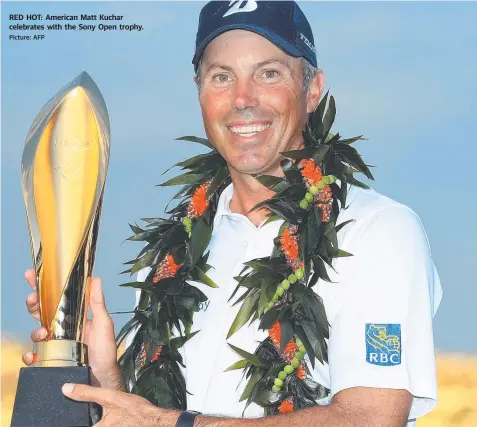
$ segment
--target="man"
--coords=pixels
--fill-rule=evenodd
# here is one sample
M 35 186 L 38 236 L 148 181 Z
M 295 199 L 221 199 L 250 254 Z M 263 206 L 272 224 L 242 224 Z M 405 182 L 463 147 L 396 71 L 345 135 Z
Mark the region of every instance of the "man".
M 329 274 L 334 283 L 318 282 L 315 290 L 323 299 L 330 325 L 329 364 L 315 364 L 313 377 L 331 391 L 319 406 L 270 417 L 261 417 L 263 409 L 252 403 L 240 419 L 244 403 L 239 404 L 241 371 L 224 372 L 238 357 L 227 345 L 226 335 L 238 309 L 227 302 L 235 285 L 234 280 L 246 261 L 270 255 L 279 224 L 265 223 L 266 211 L 249 212 L 257 203 L 271 197 L 273 193 L 257 181 L 251 174 L 283 175 L 280 165 L 281 152 L 300 149 L 303 145 L 302 132 L 309 113 L 315 110 L 323 93 L 324 80 L 322 70 L 318 71 L 312 31 L 303 13 L 294 2 L 209 2 L 201 12 L 194 59 L 200 104 L 207 136 L 228 164 L 233 183 L 221 194 L 215 219 L 208 263 L 214 266 L 210 276 L 219 285 L 219 289 L 205 290 L 210 302 L 194 318 L 194 328 L 201 333 L 184 346 L 189 409 L 210 415 L 185 413 L 157 408 L 142 398 L 126 393 L 116 361 L 113 324 L 105 308 L 99 278 L 93 281 L 91 295 L 92 321 L 88 324 L 87 337 L 91 367 L 102 388 L 64 385 L 64 394 L 76 400 L 97 402 L 104 407 L 104 416 L 99 426 L 275 426 L 413 426 L 415 419 L 433 409 L 437 398 L 432 323 L 442 295 L 439 279 L 430 255 L 427 239 L 418 217 L 408 208 L 373 191 L 351 187 L 347 203 L 349 207 L 340 212 L 339 223 L 354 219 L 338 235 L 339 247 L 353 254 L 352 258 L 338 258 Z M 264 335 L 255 326 L 237 332 L 228 342 L 253 353 L 256 344 Z M 35 293 L 26 300 L 29 309 L 38 319 L 38 305 Z M 41 328 L 31 333 L 34 342 L 45 338 L 45 331 Z M 29 270 L 26 280 L 34 287 L 34 274 Z M 145 280 L 148 271 L 140 271 L 138 281 Z M 31 364 L 31 354 L 25 354 L 24 363 Z

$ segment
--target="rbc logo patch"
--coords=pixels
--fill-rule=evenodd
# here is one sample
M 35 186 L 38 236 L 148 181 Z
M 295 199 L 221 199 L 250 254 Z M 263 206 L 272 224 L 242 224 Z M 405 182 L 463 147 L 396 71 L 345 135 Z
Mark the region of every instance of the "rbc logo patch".
M 380 366 L 395 366 L 401 364 L 401 328 L 400 324 L 366 324 L 366 359 L 368 363 Z

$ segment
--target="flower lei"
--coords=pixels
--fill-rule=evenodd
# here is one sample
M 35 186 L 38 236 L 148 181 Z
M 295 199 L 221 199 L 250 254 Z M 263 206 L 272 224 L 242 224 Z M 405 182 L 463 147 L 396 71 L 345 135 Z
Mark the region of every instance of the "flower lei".
M 260 343 L 253 354 L 228 344 L 242 358 L 226 370 L 243 369 L 247 383 L 239 401 L 246 401 L 246 407 L 253 402 L 263 407 L 266 415 L 287 412 L 316 405 L 317 400 L 327 396 L 330 391 L 312 379 L 309 363 L 314 369 L 315 359 L 323 363 L 328 361 L 327 344 L 329 327 L 322 299 L 311 289 L 319 279 L 330 281 L 325 265 L 332 267 L 333 258 L 352 255 L 338 248 L 337 234 L 349 221 L 336 225 L 340 209 L 346 207 L 348 184 L 369 188 L 352 175 L 359 172 L 374 180 L 368 167 L 351 145 L 363 137 L 342 139 L 340 135 L 330 133 L 336 112 L 334 99 L 327 93 L 309 119 L 303 132 L 304 148 L 283 153 L 282 168 L 285 176 L 255 175 L 255 179 L 276 193 L 273 197 L 256 205 L 253 209 L 266 208 L 270 213 L 267 221 L 284 220 L 270 256 L 249 261 L 237 279 L 237 284 L 229 302 L 241 288 L 246 290 L 233 304 L 242 304 L 228 332 L 227 339 L 247 323 L 258 321 L 260 329 L 268 330 L 268 337 Z M 225 161 L 207 139 L 187 136 L 178 139 L 203 144 L 212 150 L 176 164 L 188 171 L 165 182 L 160 186 L 183 185 L 172 200 L 178 200 L 177 206 L 166 212 L 170 218 L 142 218 L 147 227 L 131 226 L 134 235 L 127 240 L 147 242 L 134 260 L 127 262 L 133 266 L 124 272 L 132 274 L 148 266 L 152 269 L 144 282 L 131 282 L 120 285 L 141 289 L 140 299 L 133 316 L 116 337 L 118 346 L 133 329 L 138 329 L 132 341 L 118 361 L 129 391 L 144 397 L 157 406 L 186 410 L 186 383 L 179 366 L 184 366 L 178 349 L 197 333 L 192 331 L 194 313 L 199 311 L 199 304 L 207 300 L 207 296 L 188 282 L 193 280 L 212 287 L 218 287 L 208 276 L 207 249 L 212 232 L 213 220 L 221 192 L 231 181 Z

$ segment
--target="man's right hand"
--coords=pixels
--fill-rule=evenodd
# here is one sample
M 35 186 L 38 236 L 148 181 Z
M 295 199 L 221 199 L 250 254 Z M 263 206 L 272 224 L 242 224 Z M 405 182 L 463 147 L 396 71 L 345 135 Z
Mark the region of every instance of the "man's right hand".
M 118 390 L 125 391 L 124 383 L 122 377 L 117 361 L 117 354 L 113 320 L 111 318 L 106 308 L 100 278 L 95 278 L 91 280 L 90 301 L 90 306 L 92 313 L 92 319 L 87 321 L 85 328 L 85 343 L 88 347 L 88 363 L 91 368 L 93 375 L 97 380 L 100 387 L 104 387 L 113 388 Z M 27 309 L 36 320 L 40 322 L 39 300 L 37 292 L 36 277 L 34 270 L 30 269 L 25 272 L 25 277 L 28 283 L 34 292 L 28 295 L 26 302 Z M 33 342 L 45 341 L 47 335 L 47 331 L 43 326 L 33 330 L 31 334 L 31 338 Z M 22 356 L 23 362 L 27 365 L 31 365 L 33 358 L 33 352 L 27 352 Z

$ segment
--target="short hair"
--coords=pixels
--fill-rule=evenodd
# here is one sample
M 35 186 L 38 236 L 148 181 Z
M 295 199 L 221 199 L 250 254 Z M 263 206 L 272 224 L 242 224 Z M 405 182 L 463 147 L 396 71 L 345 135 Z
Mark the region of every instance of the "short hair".
M 304 93 L 308 93 L 313 79 L 316 76 L 318 69 L 312 65 L 309 61 L 302 57 L 300 57 L 300 60 L 302 68 L 302 89 Z M 202 63 L 202 57 L 199 61 L 195 75 L 194 80 L 197 86 L 198 93 L 200 91 L 200 71 Z

